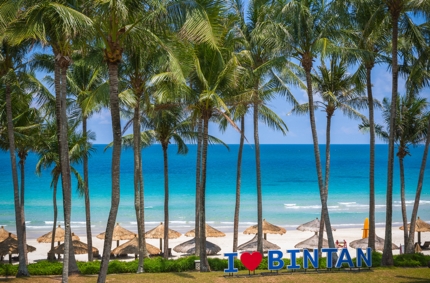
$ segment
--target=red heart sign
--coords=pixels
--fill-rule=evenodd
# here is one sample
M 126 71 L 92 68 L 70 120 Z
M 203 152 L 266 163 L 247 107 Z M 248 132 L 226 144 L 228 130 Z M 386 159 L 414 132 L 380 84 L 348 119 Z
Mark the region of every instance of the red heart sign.
M 258 267 L 262 260 L 262 257 L 261 253 L 257 252 L 251 252 L 253 253 L 245 252 L 241 255 L 240 259 L 243 264 L 249 271 L 253 271 Z

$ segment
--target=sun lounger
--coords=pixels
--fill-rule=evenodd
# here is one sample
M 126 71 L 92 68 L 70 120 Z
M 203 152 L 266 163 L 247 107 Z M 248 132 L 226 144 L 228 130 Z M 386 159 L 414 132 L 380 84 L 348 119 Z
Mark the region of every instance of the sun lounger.
M 422 250 L 429 250 L 430 248 L 430 241 L 428 241 L 424 242 L 424 243 L 421 247 Z

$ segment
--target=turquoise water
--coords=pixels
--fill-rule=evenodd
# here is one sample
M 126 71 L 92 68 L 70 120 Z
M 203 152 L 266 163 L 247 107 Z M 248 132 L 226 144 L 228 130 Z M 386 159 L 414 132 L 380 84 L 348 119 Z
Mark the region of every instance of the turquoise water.
M 261 158 L 263 201 L 263 217 L 270 222 L 291 229 L 320 215 L 320 203 L 312 145 L 261 145 Z M 329 189 L 329 208 L 331 220 L 334 227 L 359 227 L 368 213 L 368 145 L 331 145 L 331 179 Z M 219 144 L 209 148 L 206 210 L 208 223 L 223 231 L 232 231 L 234 211 L 236 167 L 238 145 L 230 145 L 228 150 Z M 190 145 L 188 155 L 177 155 L 175 144 L 169 147 L 170 193 L 170 218 L 172 228 L 183 233 L 194 227 L 195 178 L 196 145 Z M 28 234 L 39 235 L 51 229 L 53 219 L 51 177 L 49 170 L 44 171 L 40 177 L 34 174 L 38 156 L 30 153 L 26 165 L 26 193 L 25 208 Z M 110 182 L 111 150 L 104 151 L 104 145 L 95 145 L 96 149 L 89 162 L 91 208 L 93 232 L 98 233 L 104 230 L 110 207 L 111 187 Z M 143 150 L 144 183 L 145 193 L 145 222 L 148 229 L 157 225 L 163 218 L 163 201 L 164 197 L 162 149 L 158 144 Z M 240 230 L 256 223 L 257 211 L 254 146 L 245 144 L 243 161 Z M 133 196 L 133 153 L 131 149 L 122 151 L 121 168 L 121 199 L 117 222 L 129 229 L 136 230 L 136 223 Z M 0 225 L 5 225 L 8 230 L 14 231 L 13 187 L 10 172 L 10 160 L 8 152 L 0 152 L 0 173 L 1 189 L 0 206 Z M 385 223 L 386 173 L 388 146 L 384 145 L 376 145 L 376 221 L 380 226 Z M 405 158 L 408 219 L 412 208 L 423 148 L 424 147 L 411 148 L 411 155 Z M 84 200 L 75 192 L 76 182 L 74 182 L 72 206 L 72 228 L 78 234 L 84 234 L 85 220 Z M 419 211 L 419 216 L 426 221 L 430 221 L 430 164 L 427 168 Z M 401 225 L 398 166 L 395 170 L 393 225 Z M 61 208 L 61 192 L 58 197 L 59 210 Z M 325 145 L 320 145 L 321 153 L 325 152 Z M 82 165 L 74 165 L 79 171 Z M 59 220 L 63 218 L 61 209 Z

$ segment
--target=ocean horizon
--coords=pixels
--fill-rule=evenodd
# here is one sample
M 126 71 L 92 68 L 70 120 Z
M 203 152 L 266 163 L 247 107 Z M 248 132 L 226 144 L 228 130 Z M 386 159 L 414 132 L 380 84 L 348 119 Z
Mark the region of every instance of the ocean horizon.
M 263 203 L 263 218 L 272 223 L 293 230 L 299 225 L 320 216 L 321 206 L 312 144 L 261 144 L 261 160 Z M 365 217 L 368 217 L 369 199 L 369 145 L 333 144 L 331 148 L 331 166 L 328 203 L 332 226 L 336 228 L 349 227 L 361 227 Z M 239 145 L 231 144 L 228 149 L 221 145 L 209 145 L 206 196 L 206 222 L 221 231 L 231 232 L 233 227 L 236 179 L 237 152 Z M 172 144 L 169 148 L 170 227 L 180 232 L 185 232 L 194 228 L 196 145 L 189 145 L 188 155 L 176 155 L 177 146 Z M 44 170 L 40 176 L 35 175 L 35 167 L 38 160 L 37 154 L 29 153 L 26 164 L 25 209 L 27 237 L 36 237 L 52 230 L 53 216 L 51 178 L 50 169 Z M 104 231 L 110 207 L 111 195 L 111 148 L 104 151 L 105 145 L 95 144 L 95 151 L 89 159 L 89 183 L 91 206 L 92 229 L 94 234 Z M 142 151 L 145 198 L 145 229 L 149 230 L 163 221 L 164 187 L 162 150 L 160 145 L 154 145 Z M 257 207 L 254 144 L 245 144 L 243 153 L 240 219 L 240 231 L 257 222 Z M 123 227 L 135 231 L 137 223 L 134 209 L 133 176 L 133 149 L 123 149 L 121 157 L 121 197 L 117 220 Z M 12 183 L 9 152 L 0 152 L 1 165 L 0 174 L 2 196 L 0 200 L 0 224 L 10 231 L 15 231 L 15 220 Z M 385 225 L 387 162 L 388 145 L 377 144 L 375 158 L 376 223 L 379 227 Z M 410 147 L 410 155 L 405 158 L 406 195 L 408 219 L 410 219 L 424 146 Z M 85 235 L 85 212 L 84 199 L 76 192 L 76 180 L 72 176 L 72 231 L 79 235 Z M 400 185 L 397 158 L 395 162 L 393 197 L 393 230 L 401 226 Z M 427 166 L 418 214 L 425 221 L 430 221 L 430 165 Z M 57 199 L 59 225 L 63 221 L 61 184 L 59 184 Z M 324 166 L 325 145 L 320 145 L 321 157 Z M 76 169 L 82 173 L 82 164 L 73 164 Z

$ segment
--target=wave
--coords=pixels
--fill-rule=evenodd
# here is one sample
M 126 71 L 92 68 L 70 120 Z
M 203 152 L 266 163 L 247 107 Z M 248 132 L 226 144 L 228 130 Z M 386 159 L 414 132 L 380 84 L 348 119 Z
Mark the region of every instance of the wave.
M 421 200 L 420 199 L 419 204 L 430 204 L 430 201 L 426 200 Z M 404 202 L 407 204 L 414 204 L 415 202 L 415 200 L 408 200 Z M 401 204 L 401 201 L 395 201 L 392 203 Z
M 285 206 L 286 209 L 321 209 L 321 205 L 311 205 L 297 206 L 296 204 L 292 204 L 289 206 Z M 337 210 L 341 207 L 334 205 L 336 206 L 328 206 L 327 205 L 328 209 Z
M 187 221 L 169 221 L 170 223 L 175 224 L 187 224 Z
M 285 202 L 284 206 L 288 207 L 292 207 L 297 205 L 295 204 L 286 204 Z
M 146 206 L 143 208 L 148 209 L 152 209 L 154 207 L 152 206 Z
M 338 202 L 338 204 L 345 205 L 352 205 L 357 203 L 355 202 Z
M 222 224 L 229 224 L 234 225 L 234 222 L 219 222 Z

